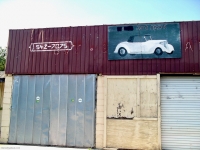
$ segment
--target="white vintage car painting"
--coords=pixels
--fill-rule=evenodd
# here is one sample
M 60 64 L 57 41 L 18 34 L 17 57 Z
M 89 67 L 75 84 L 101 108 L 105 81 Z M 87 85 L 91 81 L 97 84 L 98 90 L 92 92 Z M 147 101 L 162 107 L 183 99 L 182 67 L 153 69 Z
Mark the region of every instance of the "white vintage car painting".
M 146 34 L 147 35 L 140 36 L 142 35 L 138 35 L 130 36 L 128 40 L 129 41 L 122 42 L 117 45 L 115 49 L 114 53 L 118 53 L 122 57 L 127 55 L 127 53 L 130 54 L 151 54 L 155 53 L 157 55 L 162 55 L 164 51 L 165 52 L 169 54 L 172 54 L 174 50 L 174 47 L 170 44 L 168 44 L 167 40 L 152 40 L 151 36 Z

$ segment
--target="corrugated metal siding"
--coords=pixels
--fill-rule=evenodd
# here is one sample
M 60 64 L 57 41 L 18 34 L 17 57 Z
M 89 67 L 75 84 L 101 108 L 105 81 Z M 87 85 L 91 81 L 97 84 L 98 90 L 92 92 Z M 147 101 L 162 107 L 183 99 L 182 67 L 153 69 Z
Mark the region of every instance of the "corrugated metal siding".
M 93 74 L 116 75 L 153 75 L 160 72 L 165 73 L 200 73 L 200 21 L 195 21 L 193 22 L 181 22 L 180 21 L 182 54 L 182 58 L 174 59 L 154 59 L 132 60 L 120 60 L 108 61 L 108 33 L 107 29 L 108 25 L 94 26 L 72 27 L 53 28 L 37 29 L 14 30 L 10 30 L 9 34 L 8 49 L 8 54 L 6 70 L 7 74 L 78 74 Z M 47 42 L 66 41 L 68 40 L 72 40 L 75 46 L 72 51 L 67 53 L 63 51 L 56 55 L 52 52 L 46 52 L 30 53 L 29 47 L 31 43 L 40 42 Z
M 27 144 L 48 145 L 72 146 L 79 147 L 92 147 L 94 146 L 95 104 L 95 75 L 36 75 L 32 76 L 28 75 L 22 75 L 20 76 L 14 76 L 12 99 L 11 120 L 10 124 L 9 143 Z M 37 97 L 41 97 L 39 101 L 37 101 Z
M 189 149 L 193 149 L 200 150 L 200 77 L 181 77 L 162 77 L 161 80 L 161 133 L 162 149 L 171 149 L 169 150 L 178 149 L 176 150 L 184 149 L 188 150 Z

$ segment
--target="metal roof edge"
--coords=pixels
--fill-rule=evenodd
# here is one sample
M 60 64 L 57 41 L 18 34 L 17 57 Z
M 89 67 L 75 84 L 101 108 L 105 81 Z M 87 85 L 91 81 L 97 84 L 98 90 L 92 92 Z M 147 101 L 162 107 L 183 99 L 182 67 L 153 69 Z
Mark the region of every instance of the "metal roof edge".
M 159 22 L 142 22 L 138 23 L 140 22 L 135 23 L 137 22 L 133 23 L 127 23 L 111 24 L 106 24 L 92 25 L 88 25 L 72 26 L 65 26 L 51 27 L 35 28 L 27 28 L 21 29 L 23 28 L 19 29 L 8 29 L 11 30 L 30 30 L 41 29 L 45 29 L 60 28 L 64 28 L 68 27 L 68 28 L 72 27 L 70 28 L 83 27 L 89 27 L 104 26 L 113 26 L 126 25 L 141 24 L 148 24 L 163 23 L 176 23 L 191 22 L 200 22 L 200 20 L 191 20 L 189 21 L 175 21 Z

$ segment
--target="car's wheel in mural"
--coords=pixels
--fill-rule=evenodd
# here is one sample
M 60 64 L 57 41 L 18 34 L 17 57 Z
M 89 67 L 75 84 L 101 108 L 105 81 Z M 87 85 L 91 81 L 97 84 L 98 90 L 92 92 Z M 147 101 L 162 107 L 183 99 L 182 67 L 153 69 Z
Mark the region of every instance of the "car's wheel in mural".
M 160 49 L 159 47 L 155 49 L 154 53 L 157 55 L 162 55 L 163 52 L 161 48 Z
M 123 47 L 121 47 L 120 49 L 119 47 L 118 54 L 123 57 L 124 56 L 127 54 L 127 50 Z

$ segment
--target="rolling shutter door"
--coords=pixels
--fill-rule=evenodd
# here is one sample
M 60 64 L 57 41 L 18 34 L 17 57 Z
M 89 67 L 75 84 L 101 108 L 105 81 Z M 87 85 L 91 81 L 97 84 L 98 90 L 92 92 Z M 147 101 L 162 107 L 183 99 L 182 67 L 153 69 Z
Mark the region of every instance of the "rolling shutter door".
M 161 80 L 161 135 L 162 149 L 172 150 L 175 149 L 179 150 L 182 149 L 200 149 L 200 77 L 191 76 L 191 77 L 187 76 L 183 76 L 177 77 L 170 76 L 168 77 L 162 77 Z

